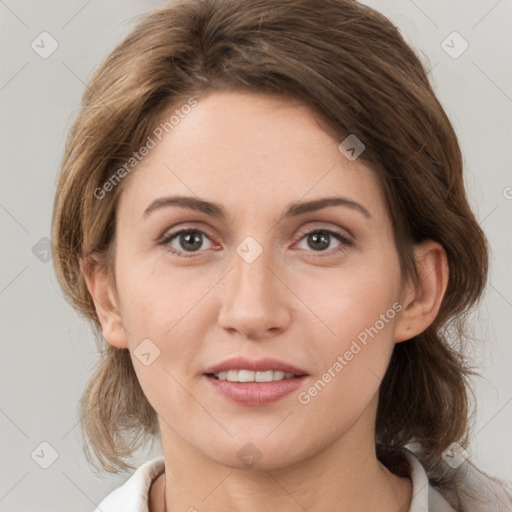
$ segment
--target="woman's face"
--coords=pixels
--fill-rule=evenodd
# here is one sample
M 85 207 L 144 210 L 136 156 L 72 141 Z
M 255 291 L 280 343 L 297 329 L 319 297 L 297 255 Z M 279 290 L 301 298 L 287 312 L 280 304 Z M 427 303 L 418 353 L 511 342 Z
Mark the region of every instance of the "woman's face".
M 366 440 L 372 436 L 379 386 L 394 346 L 401 307 L 400 267 L 390 219 L 374 174 L 358 159 L 351 161 L 337 148 L 341 141 L 332 138 L 316 124 L 304 107 L 262 95 L 217 91 L 202 99 L 167 133 L 153 138 L 155 145 L 129 178 L 118 208 L 115 270 L 117 303 L 124 331 L 116 345 L 129 348 L 140 384 L 159 417 L 163 443 L 184 443 L 208 458 L 227 466 L 241 467 L 258 458 L 260 467 L 283 466 L 310 456 L 343 439 Z M 222 382 L 206 374 L 210 368 L 237 357 L 257 362 L 268 357 L 300 369 L 307 376 L 275 384 Z M 328 198 L 345 198 L 316 209 L 315 202 Z M 187 198 L 189 207 L 165 200 L 177 196 Z M 259 379 L 280 378 L 280 374 L 259 373 Z M 253 378 L 251 373 L 234 374 L 234 378 Z M 250 362 L 234 364 L 241 369 L 250 369 Z

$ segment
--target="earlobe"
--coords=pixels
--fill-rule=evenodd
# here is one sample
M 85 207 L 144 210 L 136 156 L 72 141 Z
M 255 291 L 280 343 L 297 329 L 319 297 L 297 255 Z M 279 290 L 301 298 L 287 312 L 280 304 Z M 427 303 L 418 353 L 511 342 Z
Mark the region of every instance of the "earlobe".
M 445 250 L 440 244 L 432 240 L 427 240 L 415 246 L 415 255 L 419 278 L 419 282 L 417 288 L 410 282 L 404 292 L 402 304 L 403 308 L 398 317 L 395 329 L 395 342 L 406 341 L 419 334 L 429 327 L 435 319 L 439 311 L 446 289 L 448 281 L 448 264 Z
M 96 260 L 91 258 L 87 260 L 81 260 L 81 269 L 88 289 L 94 301 L 96 312 L 101 324 L 103 335 L 108 343 L 118 348 L 128 348 L 128 342 L 114 290 L 114 286 L 106 271 L 98 264 Z

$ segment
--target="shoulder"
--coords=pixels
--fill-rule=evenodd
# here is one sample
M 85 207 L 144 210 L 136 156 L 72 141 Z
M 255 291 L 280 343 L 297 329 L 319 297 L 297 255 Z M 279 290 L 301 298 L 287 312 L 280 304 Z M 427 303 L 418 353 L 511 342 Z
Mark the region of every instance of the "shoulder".
M 456 480 L 457 491 L 460 499 L 461 511 L 456 510 L 450 503 L 456 503 L 455 498 L 452 493 L 437 489 L 430 484 L 427 474 L 417 457 L 410 450 L 403 450 L 410 467 L 410 477 L 413 483 L 413 496 L 409 512 L 512 512 L 512 482 L 508 482 L 494 478 L 481 471 L 469 461 L 464 462 L 457 470 Z
M 110 492 L 100 503 L 97 507 L 94 512 L 148 512 L 148 495 L 152 483 L 165 469 L 164 459 L 162 455 L 141 465 L 124 484 Z

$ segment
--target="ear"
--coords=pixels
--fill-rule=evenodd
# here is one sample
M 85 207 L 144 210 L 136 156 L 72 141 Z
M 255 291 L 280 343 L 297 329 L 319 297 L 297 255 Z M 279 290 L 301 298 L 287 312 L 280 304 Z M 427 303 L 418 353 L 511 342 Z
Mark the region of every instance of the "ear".
M 85 260 L 81 260 L 80 265 L 88 289 L 94 301 L 96 312 L 99 318 L 102 328 L 103 335 L 108 343 L 118 348 L 128 348 L 128 340 L 119 309 L 115 291 L 115 287 L 111 278 L 107 273 L 98 263 L 94 258 Z
M 429 327 L 436 317 L 446 290 L 448 279 L 448 264 L 445 250 L 440 244 L 432 240 L 427 240 L 415 246 L 414 252 L 420 280 L 417 288 L 410 282 L 405 288 L 401 303 L 403 308 L 398 317 L 395 330 L 395 341 L 400 342 L 410 339 L 419 334 Z

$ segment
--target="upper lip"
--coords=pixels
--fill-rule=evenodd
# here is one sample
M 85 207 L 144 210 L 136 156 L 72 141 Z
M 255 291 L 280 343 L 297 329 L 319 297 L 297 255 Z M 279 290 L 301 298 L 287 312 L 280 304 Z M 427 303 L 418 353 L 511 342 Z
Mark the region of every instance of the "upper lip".
M 234 357 L 207 368 L 204 373 L 207 374 L 212 374 L 230 370 L 243 369 L 255 371 L 282 371 L 286 373 L 292 373 L 299 376 L 308 374 L 305 370 L 279 360 L 273 358 L 267 357 L 261 359 L 255 360 L 248 359 L 244 357 Z

